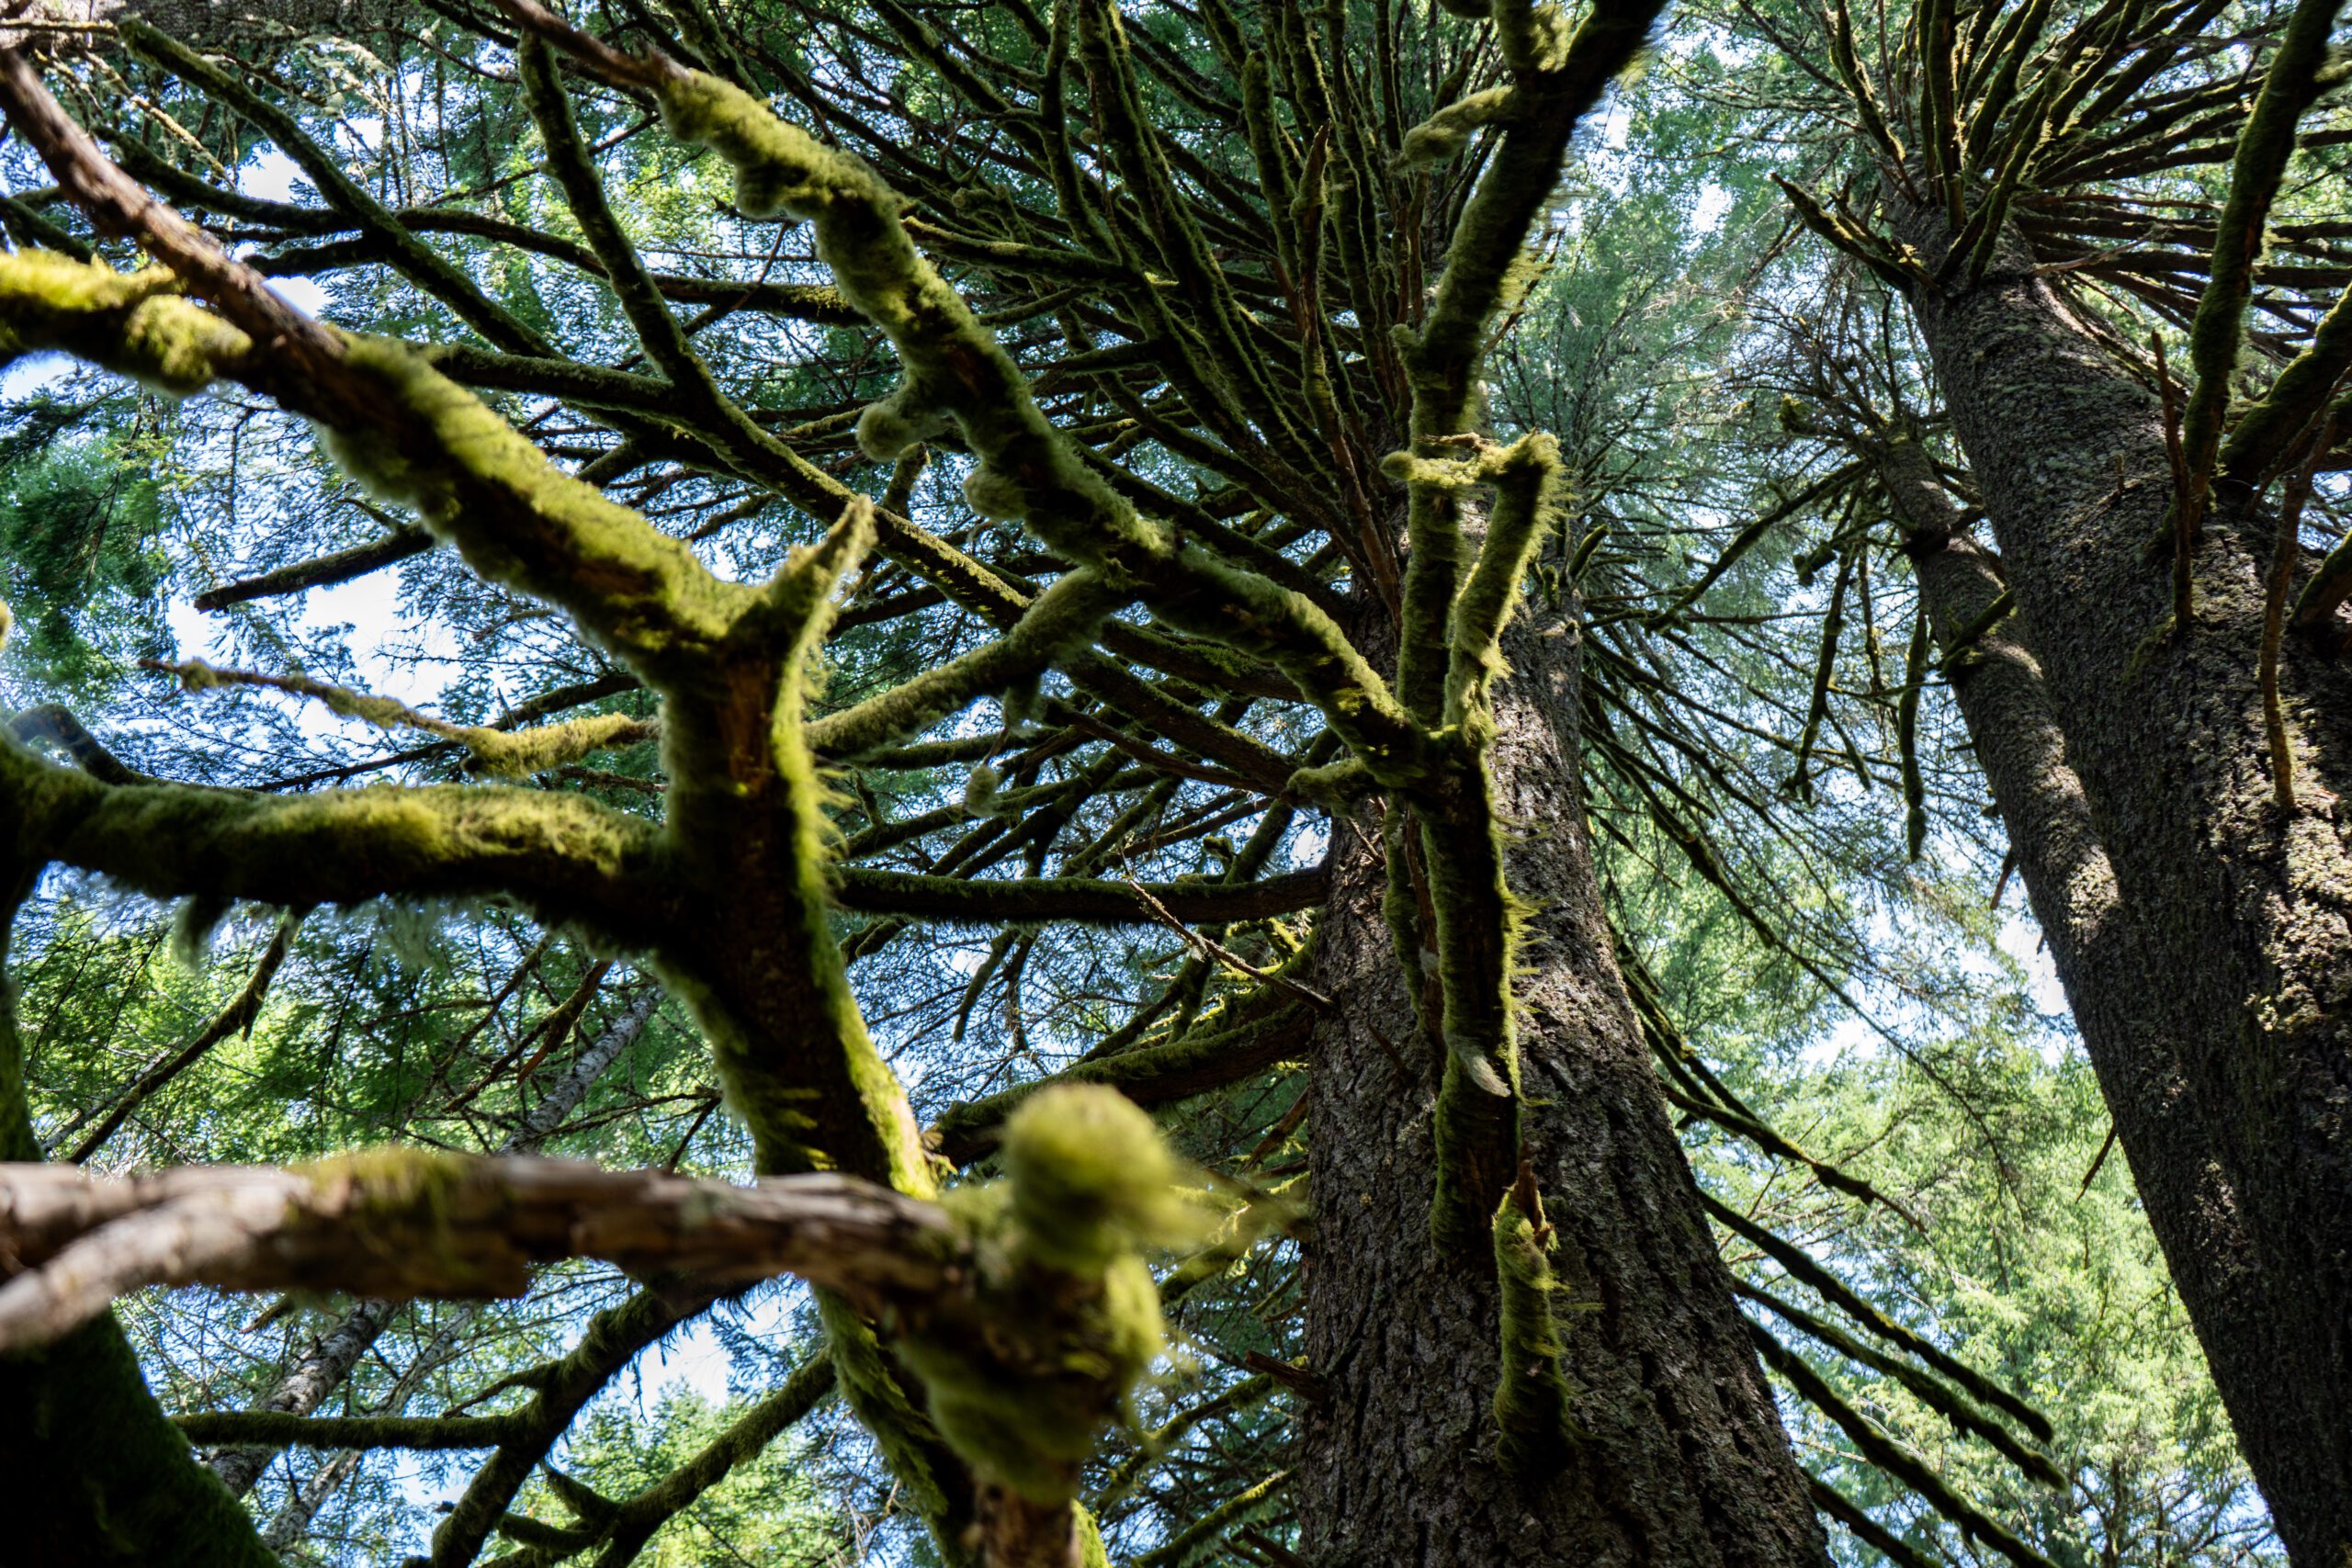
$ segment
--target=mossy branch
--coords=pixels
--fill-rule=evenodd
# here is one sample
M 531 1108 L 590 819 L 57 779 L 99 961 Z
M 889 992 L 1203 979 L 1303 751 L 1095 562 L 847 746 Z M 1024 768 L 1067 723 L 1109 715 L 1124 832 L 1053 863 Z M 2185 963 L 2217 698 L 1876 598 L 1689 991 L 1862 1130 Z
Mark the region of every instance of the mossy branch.
M 1878 1310 L 1796 1247 L 1704 1193 L 1701 1198 L 1713 1218 L 1762 1251 L 1788 1273 L 1829 1301 L 1862 1327 L 1914 1355 L 1984 1404 L 2007 1411 L 2041 1441 L 2049 1442 L 2053 1430 L 2048 1417 L 2021 1398 Z
M 173 1423 L 190 1442 L 201 1447 L 256 1444 L 326 1449 L 401 1449 L 421 1450 L 482 1449 L 499 1446 L 518 1431 L 518 1425 L 511 1416 L 320 1416 L 266 1409 L 188 1413 L 173 1417 Z
M 997 1145 L 1000 1126 L 1011 1111 L 1052 1084 L 1069 1082 L 1112 1086 L 1140 1105 L 1155 1107 L 1233 1084 L 1284 1061 L 1304 1057 L 1317 1014 L 1306 1004 L 1290 1001 L 1267 1013 L 1220 1028 L 1201 1028 L 1174 1040 L 1077 1064 L 1047 1078 L 952 1107 L 933 1125 L 932 1136 L 942 1156 L 960 1166 L 981 1157 Z
M 818 249 L 845 296 L 886 332 L 900 356 L 905 378 L 898 394 L 870 409 L 860 423 L 860 444 L 878 461 L 893 457 L 942 420 L 954 422 L 981 463 L 967 485 L 967 500 L 981 515 L 1021 518 L 1049 546 L 1097 570 L 1110 588 L 1142 598 L 1170 625 L 1251 652 L 1283 670 L 1372 763 L 1395 778 L 1421 771 L 1423 741 L 1374 672 L 1325 613 L 1304 596 L 1228 565 L 1144 518 L 1078 458 L 1035 405 L 1022 371 L 956 293 L 915 250 L 895 194 L 868 168 L 781 120 L 737 87 L 671 64 L 631 63 L 632 81 L 651 77 L 674 133 L 717 151 L 737 168 L 739 206 L 754 216 L 795 216 L 813 221 Z
M 659 723 L 619 713 L 605 713 L 514 731 L 491 727 L 458 725 L 426 715 L 394 700 L 299 676 L 279 676 L 213 667 L 197 660 L 176 664 L 144 659 L 140 667 L 173 675 L 192 692 L 225 685 L 243 685 L 276 690 L 317 700 L 339 716 L 359 718 L 382 729 L 411 728 L 458 743 L 468 751 L 467 770 L 506 778 L 520 778 L 577 761 L 600 750 L 623 748 L 659 739 Z
M 1562 1362 L 1565 1354 L 1555 1295 L 1562 1288 L 1550 1265 L 1554 1229 L 1545 1222 L 1532 1168 L 1522 1163 L 1518 1179 L 1504 1196 L 1491 1224 L 1500 1305 L 1500 1379 L 1492 1401 L 1500 1461 L 1533 1486 L 1555 1477 L 1567 1464 L 1575 1437 L 1569 1413 L 1574 1395 Z
M 1766 1362 L 1785 1379 L 1799 1395 L 1844 1430 L 1865 1460 L 1902 1483 L 1972 1538 L 2008 1559 L 2018 1568 L 2055 1568 L 2055 1564 L 1948 1484 L 1921 1456 L 1878 1427 L 1842 1397 L 1806 1361 L 1762 1328 L 1749 1323 L 1751 1337 Z
M 1909 255 L 1895 252 L 1887 243 L 1828 209 L 1816 197 L 1792 182 L 1775 175 L 1774 179 L 1804 225 L 1838 250 L 1861 264 L 1898 294 L 1908 297 L 1916 288 L 1932 284 L 1931 276 Z
M 2296 439 L 2317 418 L 2330 393 L 2352 367 L 2352 288 L 2347 288 L 2321 320 L 2305 349 L 2284 367 L 2260 400 L 2245 410 L 2217 456 L 2218 475 L 2241 483 L 2256 483 L 2279 464 Z
M 0 742 L 0 801 L 7 805 L 6 843 L 17 852 L 101 873 L 152 897 L 247 898 L 285 907 L 357 903 L 386 896 L 409 897 L 514 896 L 547 921 L 581 921 L 632 945 L 650 945 L 677 910 L 654 825 L 574 796 L 481 787 L 370 788 L 268 799 L 181 785 L 107 785 L 80 772 L 51 766 L 12 742 Z
M 1735 1280 L 1735 1291 L 1764 1306 L 1838 1355 L 1888 1375 L 1951 1423 L 1957 1431 L 1983 1438 L 2032 1479 L 2063 1494 L 2070 1483 L 2045 1455 L 1955 1392 L 1916 1366 L 1868 1346 L 1823 1319 L 1764 1290 Z
M 864 912 L 899 914 L 981 926 L 1062 920 L 1107 925 L 1156 923 L 1159 916 L 1125 883 L 1081 877 L 1042 877 L 1013 880 L 981 880 L 895 873 L 845 865 L 833 872 L 834 897 L 841 907 Z M 1215 924 L 1287 913 L 1318 904 L 1329 891 L 1328 869 L 1319 867 L 1234 886 L 1196 882 L 1145 884 L 1150 895 L 1182 920 Z

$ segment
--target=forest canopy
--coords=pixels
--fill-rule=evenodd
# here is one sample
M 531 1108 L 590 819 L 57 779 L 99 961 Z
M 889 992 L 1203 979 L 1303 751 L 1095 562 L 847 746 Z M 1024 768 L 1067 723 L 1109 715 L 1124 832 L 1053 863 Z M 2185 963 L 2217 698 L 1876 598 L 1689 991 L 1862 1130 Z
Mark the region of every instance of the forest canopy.
M 0 44 L 0 1461 L 14 1479 L 0 1561 L 33 1563 L 1250 1565 L 2344 1565 L 2352 1541 L 2352 25 L 2335 0 L 18 0 Z

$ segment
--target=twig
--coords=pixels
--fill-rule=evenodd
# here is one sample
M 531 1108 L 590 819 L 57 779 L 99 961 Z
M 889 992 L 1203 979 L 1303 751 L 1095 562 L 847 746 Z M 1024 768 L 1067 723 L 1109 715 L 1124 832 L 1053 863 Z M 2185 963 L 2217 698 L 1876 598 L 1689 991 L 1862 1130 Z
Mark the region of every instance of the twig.
M 1144 885 L 1130 875 L 1124 878 L 1155 919 L 1172 931 L 1204 957 L 1256 979 L 1282 987 L 1324 1010 L 1336 1010 L 1337 1004 L 1329 997 L 1277 971 L 1270 971 L 1252 964 L 1176 918 Z

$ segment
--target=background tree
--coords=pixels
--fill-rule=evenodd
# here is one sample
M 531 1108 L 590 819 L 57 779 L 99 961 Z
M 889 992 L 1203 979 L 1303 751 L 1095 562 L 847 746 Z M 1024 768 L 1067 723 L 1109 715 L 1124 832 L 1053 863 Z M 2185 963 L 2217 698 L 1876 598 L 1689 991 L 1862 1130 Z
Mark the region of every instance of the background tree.
M 1931 628 L 2166 1253 L 2290 1548 L 2323 1562 L 2352 1540 L 2352 1458 L 2337 1412 L 2346 1396 L 2343 1122 L 2341 847 L 2334 826 L 2337 569 L 2306 552 L 2298 528 L 2339 513 L 2347 327 L 2339 7 L 1923 7 L 1877 17 L 1743 7 L 1726 20 L 1787 62 L 1766 85 L 1724 87 L 1749 123 L 1790 128 L 1811 150 L 1787 164 L 1794 209 L 1839 260 L 1815 311 L 1785 332 L 1773 374 L 1804 462 L 1826 445 L 1854 468 L 1814 500 L 1910 558 Z M 1997 555 L 1970 533 L 1987 520 Z M 2279 1367 L 2307 1368 L 2282 1393 Z

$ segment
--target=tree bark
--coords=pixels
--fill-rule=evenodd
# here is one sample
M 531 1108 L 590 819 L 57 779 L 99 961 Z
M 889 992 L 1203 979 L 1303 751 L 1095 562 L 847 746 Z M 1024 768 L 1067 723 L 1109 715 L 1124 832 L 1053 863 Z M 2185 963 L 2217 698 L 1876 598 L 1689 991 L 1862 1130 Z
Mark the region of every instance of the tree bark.
M 1442 1062 L 1419 1033 L 1380 904 L 1385 882 L 1376 835 L 1363 821 L 1336 823 L 1334 894 L 1318 925 L 1316 987 L 1340 1001 L 1313 1044 L 1312 1172 L 1315 1227 L 1308 1286 L 1308 1363 L 1327 1393 L 1306 1414 L 1299 1488 L 1308 1558 L 1328 1568 L 1668 1565 L 1821 1565 L 1826 1548 L 1671 1126 L 1614 959 L 1590 858 L 1577 771 L 1577 633 L 1567 621 L 1521 622 L 1505 641 L 1515 672 L 1498 695 L 1496 792 L 1516 830 L 1508 872 L 1513 891 L 1535 906 L 1520 995 L 1527 1150 L 1561 1245 L 1554 1258 L 1577 1438 L 1565 1474 L 1532 1486 L 1498 1464 L 1490 1404 L 1498 1378 L 1498 1310 L 1493 1268 L 1440 1256 L 1430 1238 L 1431 1108 Z
M 2290 649 L 2280 679 L 2298 752 L 2299 807 L 2287 812 L 2274 803 L 2256 670 L 2271 526 L 2244 494 L 2221 496 L 2195 565 L 2194 624 L 2171 626 L 2169 563 L 2156 551 L 2173 496 L 2157 398 L 2125 375 L 2013 239 L 1981 283 L 1914 299 L 1960 440 L 1982 492 L 2073 776 L 2142 953 L 2139 964 L 2064 971 L 2127 1156 L 2255 1475 L 2293 1561 L 2338 1568 L 2352 1537 L 2352 858 L 2336 811 L 2352 780 L 2352 678 L 2317 649 Z M 2065 944 L 2099 934 L 2056 870 L 2021 858 L 2037 908 Z M 1942 248 L 1937 214 L 1899 214 L 1904 237 L 1932 257 Z

